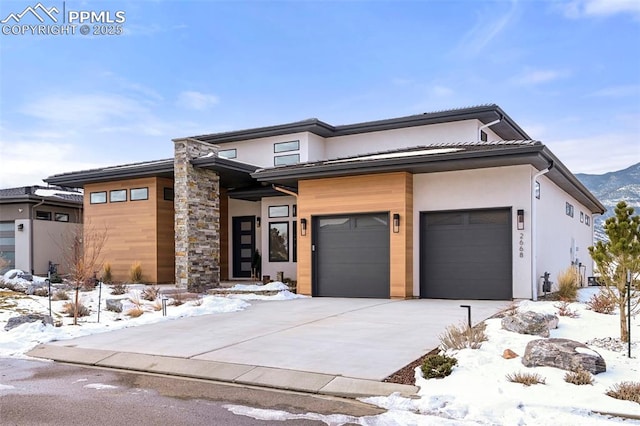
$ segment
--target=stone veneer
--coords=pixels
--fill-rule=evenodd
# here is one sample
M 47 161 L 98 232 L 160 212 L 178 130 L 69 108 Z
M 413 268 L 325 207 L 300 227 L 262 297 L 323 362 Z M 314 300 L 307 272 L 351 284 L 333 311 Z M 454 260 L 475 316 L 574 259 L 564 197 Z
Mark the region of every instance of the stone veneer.
M 194 167 L 191 163 L 192 159 L 208 155 L 217 155 L 217 147 L 200 141 L 180 139 L 174 141 L 174 197 L 175 220 L 175 263 L 176 285 L 186 287 L 189 291 L 200 292 L 219 285 L 220 279 L 220 222 L 219 175 L 214 171 Z

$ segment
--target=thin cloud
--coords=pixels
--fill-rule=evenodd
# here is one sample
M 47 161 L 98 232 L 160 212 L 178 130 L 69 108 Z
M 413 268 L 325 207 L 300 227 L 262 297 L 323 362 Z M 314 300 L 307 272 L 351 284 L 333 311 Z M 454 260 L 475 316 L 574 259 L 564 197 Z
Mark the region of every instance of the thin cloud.
M 560 79 L 565 78 L 569 75 L 569 72 L 562 70 L 527 70 L 521 74 L 512 78 L 510 81 L 514 84 L 524 86 L 530 86 L 547 83 Z
M 631 14 L 635 19 L 640 19 L 640 1 L 636 0 L 576 0 L 566 4 L 561 5 L 566 17 L 574 19 L 589 17 L 606 17 L 621 14 Z
M 475 26 L 464 35 L 455 50 L 460 53 L 467 54 L 478 55 L 488 47 L 508 26 L 518 15 L 517 1 L 512 1 L 510 9 L 502 15 L 498 15 L 493 11 L 489 14 L 485 14 L 479 15 Z
M 219 103 L 219 100 L 217 96 L 210 94 L 203 93 L 195 91 L 184 91 L 179 94 L 177 102 L 179 106 L 187 109 L 198 110 L 204 110 Z
M 632 96 L 636 97 L 640 95 L 640 85 L 623 85 L 619 86 L 615 86 L 603 88 L 594 92 L 589 94 L 588 96 L 593 97 L 619 98 Z

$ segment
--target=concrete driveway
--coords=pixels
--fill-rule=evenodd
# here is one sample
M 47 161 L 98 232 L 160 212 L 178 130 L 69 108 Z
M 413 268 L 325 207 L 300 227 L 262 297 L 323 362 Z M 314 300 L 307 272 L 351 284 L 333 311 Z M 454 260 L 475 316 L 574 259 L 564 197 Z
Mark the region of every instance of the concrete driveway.
M 28 355 L 62 361 L 205 378 L 331 394 L 350 395 L 378 394 L 393 390 L 380 381 L 439 345 L 438 337 L 448 325 L 466 322 L 468 312 L 459 305 L 472 305 L 472 319 L 475 324 L 507 306 L 509 302 L 497 301 L 349 299 L 343 298 L 307 298 L 284 301 L 252 301 L 252 306 L 245 311 L 193 317 L 118 330 L 40 346 Z M 366 384 L 373 385 L 370 391 Z

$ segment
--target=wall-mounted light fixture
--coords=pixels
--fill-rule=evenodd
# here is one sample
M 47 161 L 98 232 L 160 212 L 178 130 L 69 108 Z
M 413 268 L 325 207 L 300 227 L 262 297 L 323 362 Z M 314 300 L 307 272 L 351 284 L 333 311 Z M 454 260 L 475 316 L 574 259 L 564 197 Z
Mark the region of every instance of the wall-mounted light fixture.
M 524 230 L 524 211 L 523 209 L 519 209 L 518 211 L 517 209 L 517 229 L 520 230 Z
M 256 227 L 259 228 L 261 227 L 261 217 L 256 217 Z
M 300 221 L 301 236 L 306 236 L 307 230 L 307 219 L 305 218 L 301 218 Z
M 18 224 L 17 226 L 17 230 L 19 231 L 23 231 L 24 229 L 24 224 Z
M 399 233 L 400 225 L 400 216 L 398 213 L 394 213 L 393 216 L 393 233 Z

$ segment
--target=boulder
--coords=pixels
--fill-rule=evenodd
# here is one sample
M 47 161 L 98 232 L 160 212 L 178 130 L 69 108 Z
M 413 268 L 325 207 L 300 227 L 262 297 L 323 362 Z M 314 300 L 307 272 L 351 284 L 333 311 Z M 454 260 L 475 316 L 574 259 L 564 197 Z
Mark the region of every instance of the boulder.
M 122 299 L 106 299 L 106 309 L 109 311 L 118 312 L 116 313 L 121 313 L 123 309 Z
M 510 349 L 504 349 L 502 357 L 505 359 L 510 359 L 517 358 L 519 355 Z
M 36 292 L 36 290 L 43 288 L 47 288 L 48 290 L 48 283 L 44 282 L 34 282 L 30 284 L 29 284 L 26 290 L 26 294 L 30 295 L 34 295 Z
M 542 314 L 531 311 L 529 311 L 522 313 L 518 313 L 514 315 L 504 317 L 501 321 L 502 327 L 507 330 L 521 334 L 538 335 L 544 337 L 549 337 L 549 330 L 552 328 L 557 328 L 558 322 L 559 320 L 557 316 L 549 314 Z
M 555 338 L 549 339 L 537 339 L 532 341 L 527 344 L 522 361 L 523 365 L 529 367 L 544 366 L 553 367 L 569 371 L 575 371 L 581 369 L 589 372 L 595 374 L 601 373 L 606 371 L 606 364 L 604 359 L 595 351 L 591 349 L 583 343 L 567 339 Z
M 23 324 L 41 321 L 45 325 L 53 325 L 53 321 L 51 316 L 47 315 L 39 314 L 29 314 L 10 318 L 5 326 L 5 330 L 8 331 L 19 326 Z

